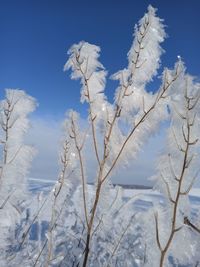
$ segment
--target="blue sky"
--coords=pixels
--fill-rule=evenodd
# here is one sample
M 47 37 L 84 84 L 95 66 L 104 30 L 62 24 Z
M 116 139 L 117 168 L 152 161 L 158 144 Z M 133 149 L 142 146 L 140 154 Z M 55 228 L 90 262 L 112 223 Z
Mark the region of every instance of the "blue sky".
M 100 59 L 110 74 L 126 66 L 126 55 L 131 45 L 133 28 L 135 24 L 143 15 L 149 3 L 158 8 L 158 15 L 165 19 L 166 29 L 169 37 L 163 45 L 166 52 L 162 58 L 163 66 L 173 66 L 177 55 L 181 55 L 186 63 L 189 72 L 200 77 L 200 66 L 199 53 L 200 33 L 199 29 L 200 21 L 199 11 L 200 7 L 200 1 L 196 0 L 184 1 L 164 1 L 126 0 L 122 1 L 116 0 L 103 0 L 99 1 L 85 0 L 78 0 L 74 1 L 68 0 L 0 0 L 0 30 L 1 34 L 0 51 L 0 88 L 2 97 L 4 87 L 19 88 L 24 89 L 38 100 L 39 104 L 36 114 L 49 116 L 62 117 L 66 109 L 73 107 L 82 112 L 84 108 L 79 103 L 79 83 L 70 80 L 69 73 L 63 73 L 62 69 L 67 57 L 67 50 L 74 43 L 84 40 L 99 45 L 102 50 Z M 117 84 L 109 81 L 106 90 L 108 97 L 112 99 L 114 89 Z
M 199 28 L 200 24 L 200 0 L 177 0 L 171 1 L 157 0 L 153 1 L 141 0 L 78 0 L 74 1 L 68 0 L 0 0 L 0 31 L 1 35 L 0 48 L 0 98 L 4 96 L 4 88 L 20 88 L 37 99 L 39 106 L 33 117 L 32 128 L 27 140 L 35 146 L 38 151 L 38 155 L 34 160 L 31 175 L 36 178 L 55 179 L 58 171 L 58 162 L 57 151 L 60 143 L 61 125 L 66 110 L 72 108 L 78 110 L 85 118 L 87 107 L 79 102 L 79 95 L 80 89 L 79 82 L 70 80 L 70 73 L 63 73 L 63 67 L 67 59 L 67 51 L 72 44 L 84 40 L 100 46 L 102 51 L 100 60 L 109 72 L 109 76 L 127 65 L 127 53 L 131 45 L 134 26 L 146 11 L 149 3 L 158 9 L 157 14 L 164 19 L 168 36 L 163 46 L 166 52 L 162 57 L 162 67 L 172 67 L 177 58 L 177 55 L 181 55 L 186 64 L 188 71 L 200 78 L 200 62 L 199 58 L 200 32 Z M 155 159 L 162 146 L 164 136 L 162 132 L 156 139 L 152 139 L 139 156 L 138 161 L 134 161 L 130 168 L 126 168 L 126 177 L 123 170 L 115 176 L 115 182 L 135 183 L 142 184 L 147 183 L 146 178 L 153 173 Z M 107 96 L 111 100 L 117 83 L 109 80 L 106 89 Z

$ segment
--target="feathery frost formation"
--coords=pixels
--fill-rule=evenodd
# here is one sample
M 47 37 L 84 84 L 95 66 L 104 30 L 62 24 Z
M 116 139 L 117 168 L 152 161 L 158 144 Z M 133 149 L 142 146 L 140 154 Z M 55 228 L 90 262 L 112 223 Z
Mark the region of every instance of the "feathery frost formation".
M 162 20 L 156 16 L 156 10 L 149 5 L 148 11 L 135 27 L 133 43 L 128 53 L 128 63 L 126 68 L 112 75 L 112 79 L 120 81 L 111 104 L 104 94 L 107 73 L 100 61 L 100 47 L 83 41 L 72 46 L 68 52 L 69 57 L 64 67 L 64 71 L 71 70 L 71 78 L 81 80 L 81 101 L 88 104 L 88 121 L 82 125 L 80 116 L 76 111 L 70 110 L 64 123 L 63 143 L 60 156 L 60 170 L 57 181 L 48 194 L 44 192 L 29 196 L 32 205 L 27 208 L 29 201 L 26 194 L 26 178 L 29 165 L 33 155 L 33 149 L 23 144 L 25 134 L 28 128 L 27 114 L 35 108 L 35 100 L 19 90 L 6 90 L 6 99 L 0 102 L 0 115 L 2 158 L 0 168 L 1 215 L 6 219 L 0 221 L 1 233 L 0 238 L 4 240 L 4 247 L 0 246 L 0 265 L 4 266 L 85 267 L 125 267 L 157 266 L 161 267 L 176 266 L 198 266 L 199 262 L 200 229 L 198 225 L 197 210 L 192 209 L 188 195 L 198 175 L 200 119 L 200 86 L 193 77 L 187 74 L 183 63 L 179 57 L 172 70 L 165 68 L 162 74 L 160 88 L 155 88 L 154 92 L 148 92 L 147 85 L 157 74 L 160 64 L 160 58 L 163 52 L 161 45 L 166 36 Z M 164 120 L 171 122 L 167 135 L 166 146 L 158 161 L 155 175 L 151 178 L 160 194 L 156 197 L 140 193 L 129 196 L 122 188 L 112 185 L 111 178 L 119 167 L 132 162 L 144 144 Z M 94 178 L 91 175 L 86 153 L 90 153 L 94 161 Z M 15 242 L 9 243 L 9 239 L 15 239 Z M 94 181 L 92 185 L 87 182 Z M 23 186 L 18 187 L 17 183 Z
M 27 145 L 24 145 L 24 137 L 29 127 L 29 121 L 27 115 L 35 109 L 36 104 L 34 99 L 21 90 L 7 89 L 6 92 L 6 96 L 5 100 L 0 101 L 0 136 L 1 150 L 2 154 L 0 164 L 0 197 L 1 205 L 0 214 L 1 218 L 0 223 L 1 232 L 0 236 L 1 240 L 0 250 L 1 257 L 4 259 L 1 264 L 7 265 L 5 261 L 5 244 L 8 244 L 8 236 L 14 238 L 15 224 L 21 218 L 21 214 L 26 207 L 24 202 L 27 197 L 28 191 L 28 185 L 26 181 L 30 164 L 35 152 L 33 148 Z
M 199 121 L 200 115 L 200 107 L 199 103 L 200 95 L 200 84 L 195 81 L 194 77 L 188 75 L 183 72 L 181 76 L 175 82 L 172 89 L 176 89 L 175 94 L 173 92 L 169 104 L 171 123 L 167 136 L 166 151 L 161 155 L 157 166 L 158 172 L 153 178 L 156 182 L 155 186 L 166 198 L 165 202 L 166 206 L 165 209 L 158 207 L 156 214 L 157 245 L 160 252 L 155 260 L 155 253 L 151 258 L 153 266 L 159 261 L 161 266 L 168 266 L 169 262 L 168 253 L 172 255 L 176 263 L 189 266 L 192 258 L 194 262 L 198 262 L 198 252 L 193 248 L 199 244 L 195 241 L 190 229 L 184 226 L 186 219 L 191 216 L 191 211 L 189 199 L 189 193 L 199 173 L 199 139 L 200 125 Z M 175 248 L 180 245 L 185 252 L 184 254 Z
M 127 138 L 127 132 L 135 131 L 134 135 L 130 134 L 129 148 L 124 153 L 125 159 L 130 156 L 135 156 L 136 152 L 139 151 L 143 143 L 155 129 L 167 114 L 162 98 L 166 85 L 166 81 L 162 82 L 165 84 L 155 94 L 149 93 L 145 90 L 145 86 L 153 77 L 157 72 L 159 66 L 160 58 L 162 51 L 160 44 L 164 40 L 165 34 L 162 22 L 155 14 L 155 9 L 150 6 L 146 15 L 140 20 L 139 25 L 135 27 L 134 42 L 128 54 L 128 68 L 120 71 L 111 77 L 118 80 L 120 84 L 116 91 L 113 105 L 108 102 L 104 94 L 105 81 L 106 73 L 102 65 L 98 60 L 100 51 L 99 47 L 87 43 L 82 41 L 78 44 L 72 46 L 68 53 L 70 55 L 69 59 L 65 65 L 64 70 L 72 68 L 72 78 L 81 80 L 82 87 L 81 96 L 81 100 L 89 102 L 89 116 L 92 123 L 92 130 L 94 133 L 94 127 L 99 127 L 101 131 L 101 136 L 96 137 L 96 142 L 100 142 L 101 146 L 105 145 L 109 154 L 106 164 L 108 169 L 119 153 Z M 151 110 L 154 105 L 158 112 L 151 113 Z M 144 117 L 148 117 L 145 124 L 141 123 Z M 100 148 L 99 155 L 104 156 L 102 149 Z M 137 124 L 141 124 L 136 133 Z

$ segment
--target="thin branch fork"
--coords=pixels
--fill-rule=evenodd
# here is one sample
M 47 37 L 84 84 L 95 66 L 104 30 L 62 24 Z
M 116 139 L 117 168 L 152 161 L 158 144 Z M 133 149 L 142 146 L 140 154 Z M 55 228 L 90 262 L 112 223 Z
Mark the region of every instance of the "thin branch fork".
M 173 104 L 173 107 L 176 113 L 181 119 L 186 120 L 187 118 L 187 117 L 183 115 L 178 111 L 177 107 Z
M 188 110 L 193 110 L 199 101 L 200 99 L 200 93 L 196 98 L 196 99 L 192 105 L 190 106 L 189 106 Z
M 191 157 L 187 159 L 186 166 L 185 167 L 186 169 L 189 168 L 190 165 L 194 157 L 194 153 L 192 156 L 191 154 Z M 191 143 L 188 144 L 193 145 Z
M 169 184 L 165 179 L 162 173 L 160 174 L 163 181 L 166 187 L 169 200 L 174 204 L 175 204 L 175 202 L 172 198 L 170 189 Z
M 100 167 L 100 159 L 99 155 L 97 142 L 95 128 L 94 122 L 96 118 L 96 114 L 93 118 L 92 113 L 92 104 L 90 94 L 89 83 L 88 85 L 89 78 L 86 77 L 86 72 L 83 71 L 81 65 L 79 61 L 79 57 L 76 58 L 80 69 L 80 71 L 84 80 L 85 85 L 87 92 L 86 90 L 87 99 L 88 97 L 89 107 L 89 112 L 91 121 L 92 131 L 93 141 L 95 152 L 95 156 L 96 154 L 97 161 Z M 88 64 L 88 60 L 87 58 L 87 62 Z
M 199 170 L 198 170 L 196 174 L 193 178 L 190 184 L 187 189 L 183 192 L 180 192 L 181 195 L 188 195 L 190 191 L 192 188 L 197 176 L 198 176 Z
M 184 128 L 184 125 L 182 125 L 182 133 L 185 143 L 188 143 L 188 140 L 187 140 Z
M 172 133 L 174 138 L 174 140 L 179 151 L 185 153 L 185 149 L 182 148 L 178 142 L 178 140 L 174 131 L 173 125 L 171 128 L 172 129 Z
M 157 96 L 154 103 L 152 105 L 141 118 L 134 126 L 134 127 L 129 134 L 122 145 L 118 153 L 118 154 L 111 165 L 110 169 L 108 171 L 102 179 L 102 183 L 104 182 L 111 172 L 112 170 L 115 166 L 122 153 L 128 142 L 136 130 L 144 121 L 148 115 L 149 114 L 152 112 L 163 95 L 169 87 L 174 81 L 174 79 L 172 79 L 172 80 L 168 85 L 166 88 L 164 85 L 162 92 L 159 94 Z M 177 75 L 176 77 L 178 77 Z
M 177 176 L 173 167 L 172 161 L 171 158 L 171 154 L 168 154 L 169 162 L 170 170 L 175 180 L 175 181 L 179 182 L 179 180 Z

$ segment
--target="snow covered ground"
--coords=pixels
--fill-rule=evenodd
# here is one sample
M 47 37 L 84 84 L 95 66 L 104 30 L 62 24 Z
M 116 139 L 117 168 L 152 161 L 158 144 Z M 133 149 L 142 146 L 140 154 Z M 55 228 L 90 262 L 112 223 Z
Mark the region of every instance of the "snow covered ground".
M 129 213 L 129 207 L 133 208 L 132 211 L 134 210 L 139 216 L 147 211 L 156 204 L 159 203 L 161 204 L 165 202 L 161 194 L 157 191 L 150 189 L 136 189 L 132 188 L 128 189 L 126 187 L 121 190 L 121 186 L 116 186 L 108 193 L 112 195 L 110 199 L 114 200 L 117 193 L 119 189 L 120 195 L 124 201 L 120 202 L 120 210 L 122 206 L 122 208 Z M 53 188 L 55 181 L 42 179 L 29 179 L 29 188 L 32 193 L 36 196 L 42 192 L 44 193 L 43 200 L 44 200 L 48 193 Z M 195 188 L 190 191 L 189 198 L 191 205 L 191 219 L 197 218 L 200 208 L 200 188 Z M 44 208 L 45 212 L 42 212 L 40 219 L 41 225 L 40 224 L 41 235 L 40 240 L 45 241 L 47 229 L 48 229 L 48 223 L 46 219 L 49 215 L 48 211 L 49 209 Z M 37 222 L 32 225 L 30 232 L 30 240 L 34 241 L 39 239 L 39 227 Z M 89 195 L 94 196 L 94 186 L 90 184 L 88 186 Z M 37 201 L 39 198 L 35 196 L 35 202 L 31 204 L 39 205 Z M 173 267 L 178 266 L 173 263 L 172 257 L 170 261 Z M 183 267 L 190 267 L 194 265 L 177 265 Z M 76 193 L 80 190 L 80 194 L 82 192 L 80 187 L 78 187 Z M 139 262 L 135 266 L 141 266 Z M 48 213 L 46 218 L 46 212 Z
M 153 206 L 152 202 L 153 203 L 158 202 L 162 203 L 163 199 L 160 193 L 152 189 L 123 189 L 123 197 L 125 201 L 133 201 L 136 208 L 140 210 L 145 210 Z M 32 179 L 29 179 L 29 187 L 31 192 L 36 193 L 36 194 L 41 192 L 45 193 L 49 192 L 52 188 L 55 182 L 55 181 L 51 180 L 39 179 L 30 178 Z M 190 190 L 189 198 L 190 200 L 192 205 L 192 209 L 199 209 L 200 205 L 200 188 L 194 188 Z M 92 185 L 88 185 L 89 188 L 92 189 Z

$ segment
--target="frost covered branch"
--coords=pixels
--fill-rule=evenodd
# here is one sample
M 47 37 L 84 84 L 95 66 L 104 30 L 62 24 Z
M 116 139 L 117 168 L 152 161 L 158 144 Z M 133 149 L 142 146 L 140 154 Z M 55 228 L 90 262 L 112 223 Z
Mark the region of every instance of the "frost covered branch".
M 159 266 L 162 267 L 167 262 L 168 252 L 173 243 L 176 233 L 182 229 L 184 224 L 189 223 L 189 221 L 183 218 L 187 218 L 186 212 L 187 211 L 185 198 L 187 198 L 190 191 L 199 172 L 196 172 L 196 166 L 197 162 L 196 153 L 198 146 L 198 140 L 197 135 L 199 131 L 199 124 L 194 118 L 199 111 L 199 94 L 200 86 L 194 82 L 193 76 L 183 75 L 176 84 L 177 90 L 178 91 L 176 96 L 172 97 L 172 102 L 170 105 L 170 110 L 172 119 L 171 128 L 168 135 L 168 150 L 166 154 L 161 157 L 158 169 L 160 174 L 155 178 L 157 182 L 156 188 L 162 191 L 165 195 L 169 202 L 169 209 L 170 217 L 169 228 L 166 232 L 165 242 L 162 241 L 162 249 L 160 241 L 161 235 L 163 231 L 162 226 L 158 227 L 158 221 L 156 218 L 156 238 L 158 247 L 160 251 L 160 260 Z
M 86 101 L 89 105 L 89 120 L 95 155 L 98 163 L 96 181 L 95 195 L 92 201 L 90 215 L 88 212 L 85 187 L 86 179 L 84 162 L 82 152 L 83 147 L 79 145 L 77 128 L 72 117 L 71 124 L 71 132 L 70 136 L 73 140 L 77 151 L 80 164 L 80 171 L 82 182 L 82 190 L 86 223 L 87 224 L 86 245 L 84 252 L 83 267 L 87 266 L 88 258 L 90 251 L 90 246 L 93 236 L 93 228 L 97 229 L 96 223 L 98 208 L 102 192 L 109 177 L 113 172 L 117 164 L 127 157 L 132 158 L 139 150 L 144 140 L 147 139 L 147 135 L 151 134 L 156 126 L 167 116 L 166 108 L 168 92 L 183 70 L 177 62 L 174 71 L 165 70 L 163 74 L 163 83 L 160 89 L 154 95 L 146 93 L 145 86 L 156 74 L 160 64 L 160 57 L 163 51 L 159 44 L 164 41 L 165 34 L 162 22 L 155 14 L 155 8 L 149 7 L 148 12 L 140 21 L 138 26 L 135 27 L 134 41 L 128 55 L 128 67 L 112 76 L 113 79 L 119 80 L 120 86 L 116 90 L 114 103 L 110 104 L 106 99 L 104 92 L 106 73 L 102 64 L 98 61 L 100 48 L 85 42 L 73 45 L 69 51 L 69 59 L 65 65 L 63 70 L 72 69 L 72 78 L 81 80 L 82 87 L 81 94 L 81 102 Z M 120 125 L 127 122 L 128 130 L 126 135 L 123 134 L 123 130 Z M 100 138 L 98 134 L 100 130 L 103 134 Z

